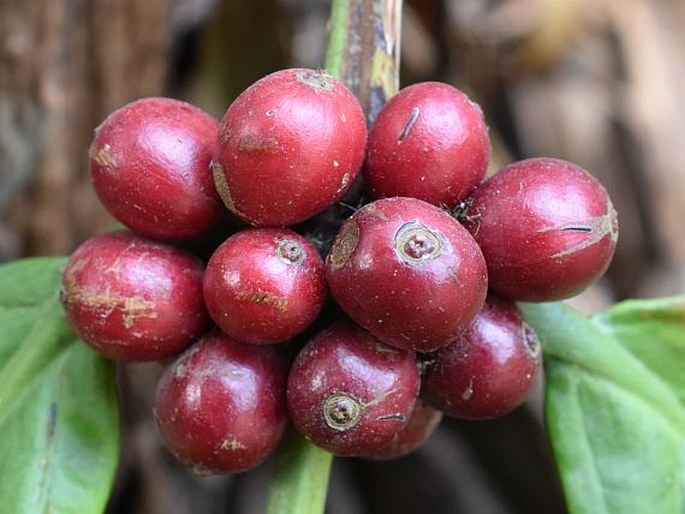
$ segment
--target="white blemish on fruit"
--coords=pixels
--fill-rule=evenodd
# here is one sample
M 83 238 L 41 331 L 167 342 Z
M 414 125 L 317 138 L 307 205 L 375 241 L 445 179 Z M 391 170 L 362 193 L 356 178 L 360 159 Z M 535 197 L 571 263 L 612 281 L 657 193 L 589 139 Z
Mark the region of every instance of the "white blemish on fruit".
M 222 440 L 220 447 L 221 450 L 229 450 L 234 451 L 240 449 L 244 449 L 248 448 L 234 437 L 226 438 L 226 439 Z
M 73 282 L 67 282 L 65 289 L 65 294 L 68 301 L 96 311 L 99 317 L 107 318 L 117 310 L 121 312 L 124 327 L 130 329 L 139 318 L 155 319 L 158 315 L 155 309 L 155 302 L 139 296 L 127 297 L 114 293 L 108 285 L 103 292 L 87 287 L 76 286 Z
M 533 328 L 529 324 L 524 321 L 521 326 L 522 334 L 522 338 L 525 343 L 527 351 L 532 358 L 537 360 L 540 356 L 541 350 L 541 346 L 536 334 Z
M 118 164 L 111 153 L 111 147 L 109 144 L 105 144 L 101 147 L 91 155 L 91 158 L 98 164 L 105 167 L 114 167 Z
M 341 193 L 341 192 L 345 190 L 349 183 L 350 179 L 350 175 L 349 173 L 345 173 L 342 177 L 341 179 L 341 183 L 339 187 L 336 192 L 336 195 Z M 333 161 L 336 162 L 338 161 Z
M 235 214 L 239 217 L 252 223 L 257 221 L 247 216 L 236 208 L 230 189 L 221 164 L 216 161 L 212 161 L 211 165 L 210 165 L 216 190 L 218 195 L 222 200 L 227 209 Z
M 473 388 L 473 377 L 471 377 L 468 384 L 466 389 L 462 392 L 461 396 L 462 400 L 467 401 L 472 397 L 474 391 Z
M 322 387 L 323 383 L 323 378 L 321 373 L 316 373 L 313 378 L 311 384 L 311 388 L 313 392 L 317 391 Z
M 352 220 L 348 220 L 343 225 L 339 232 L 329 257 L 332 269 L 340 268 L 346 264 L 356 249 L 360 235 L 360 231 L 357 223 Z
M 238 147 L 241 152 L 271 152 L 279 146 L 278 139 L 266 137 L 260 137 L 259 135 L 249 134 L 241 136 L 238 142 Z
M 269 305 L 276 309 L 277 311 L 282 313 L 287 311 L 288 305 L 288 300 L 268 291 L 255 290 L 253 291 L 240 291 L 234 295 L 236 300 L 256 304 L 262 304 Z
M 313 70 L 304 69 L 296 71 L 296 77 L 299 82 L 311 88 L 317 92 L 326 92 L 333 91 L 334 85 L 332 78 L 324 72 L 318 72 Z
M 370 407 L 378 405 L 382 403 L 390 396 L 397 393 L 399 389 L 395 388 L 388 391 L 383 392 L 374 398 L 369 402 L 362 405 L 366 407 Z
M 608 234 L 613 244 L 617 241 L 618 234 L 616 214 L 612 206 L 610 205 L 609 212 L 602 216 L 597 216 L 582 222 L 572 222 L 562 225 L 543 229 L 538 232 L 543 233 L 553 231 L 558 231 L 582 233 L 586 234 L 586 238 L 579 243 L 557 253 L 551 256 L 552 259 L 564 257 L 583 250 L 601 241 Z
M 240 281 L 240 273 L 234 270 L 228 269 L 223 274 L 223 278 L 225 283 L 229 286 L 234 287 L 238 285 Z

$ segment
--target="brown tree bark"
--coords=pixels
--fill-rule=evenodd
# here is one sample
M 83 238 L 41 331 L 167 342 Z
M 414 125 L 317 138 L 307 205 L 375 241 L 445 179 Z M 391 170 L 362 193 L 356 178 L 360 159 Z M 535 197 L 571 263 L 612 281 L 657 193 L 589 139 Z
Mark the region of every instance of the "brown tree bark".
M 87 151 L 94 128 L 111 110 L 137 97 L 159 94 L 163 85 L 169 41 L 170 0 L 0 0 L 0 160 L 0 214 L 6 220 L 0 224 L 0 261 L 25 255 L 66 254 L 88 236 L 111 225 L 112 220 L 99 205 L 91 188 L 87 172 Z

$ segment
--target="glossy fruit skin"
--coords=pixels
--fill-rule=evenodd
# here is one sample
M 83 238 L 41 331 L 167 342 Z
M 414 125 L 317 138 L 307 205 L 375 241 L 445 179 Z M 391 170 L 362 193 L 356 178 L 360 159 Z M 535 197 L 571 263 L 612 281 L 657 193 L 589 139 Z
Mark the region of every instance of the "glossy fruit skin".
M 490 140 L 480 107 L 470 101 L 464 93 L 448 84 L 433 82 L 423 82 L 406 87 L 388 101 L 380 111 L 369 133 L 368 149 L 364 169 L 364 176 L 372 196 L 376 198 L 399 196 L 414 197 L 436 205 L 452 208 L 481 182 L 487 169 L 490 153 Z
M 214 188 L 210 165 L 217 145 L 218 123 L 213 117 L 189 103 L 169 98 L 150 97 L 134 101 L 113 112 L 97 129 L 89 151 L 89 166 L 94 189 L 106 209 L 118 220 L 136 233 L 160 240 L 178 241 L 197 236 L 217 223 L 224 212 L 221 202 Z
M 301 433 L 315 444 L 337 455 L 350 456 L 364 454 L 379 448 L 390 442 L 397 431 L 402 429 L 408 420 L 419 390 L 419 373 L 415 353 L 386 346 L 359 327 L 348 321 L 341 321 L 332 324 L 317 335 L 300 351 L 290 370 L 287 393 L 288 408 L 292 422 Z
M 326 278 L 333 297 L 350 317 L 382 341 L 393 346 L 420 352 L 432 351 L 451 342 L 467 328 L 482 305 L 487 292 L 487 273 L 485 261 L 474 239 L 456 220 L 438 208 L 418 199 L 397 197 L 377 200 L 359 209 L 344 223 L 335 240 L 326 261 Z
M 253 226 L 289 226 L 305 220 L 324 210 L 338 200 L 352 184 L 363 163 L 367 133 L 364 115 L 355 97 L 344 85 L 325 73 L 312 70 L 295 68 L 277 71 L 259 80 L 243 92 L 229 107 L 222 120 L 220 130 L 220 153 L 213 167 L 216 188 L 228 209 Z
M 382 461 L 396 459 L 410 454 L 418 450 L 430 437 L 439 425 L 443 417 L 443 413 L 427 404 L 420 397 L 415 403 L 408 422 L 403 429 L 396 433 L 392 440 L 381 448 L 363 456 L 368 459 Z
M 569 162 L 550 158 L 535 158 L 517 162 L 503 168 L 476 190 L 465 213 L 464 222 L 480 246 L 487 262 L 491 289 L 501 295 L 517 300 L 536 302 L 557 300 L 570 297 L 585 289 L 605 272 L 614 254 L 618 235 L 617 214 L 604 187 L 585 170 Z
M 142 361 L 163 359 L 181 351 L 209 329 L 210 321 L 202 296 L 203 264 L 190 254 L 170 244 L 151 240 L 126 231 L 118 231 L 95 236 L 83 243 L 71 256 L 63 272 L 61 297 L 68 320 L 77 333 L 91 348 L 110 359 L 128 361 Z
M 522 404 L 534 384 L 539 373 L 541 358 L 541 347 L 533 329 L 528 325 L 514 303 L 506 299 L 490 295 L 483 308 L 468 331 L 456 341 L 440 350 L 433 355 L 423 377 L 421 396 L 426 402 L 449 416 L 466 419 L 488 419 L 503 416 Z
M 159 435 L 169 451 L 199 474 L 240 472 L 253 468 L 262 462 L 278 445 L 287 422 L 285 395 L 287 376 L 287 360 L 273 347 L 260 347 L 240 344 L 221 334 L 207 335 L 183 353 L 164 373 L 160 380 L 156 391 L 154 413 Z
M 304 331 L 316 318 L 322 308 L 326 298 L 326 290 L 323 262 L 315 247 L 303 237 L 289 229 L 267 228 L 254 228 L 241 231 L 231 236 L 217 248 L 208 262 L 203 282 L 204 298 L 211 317 L 225 334 L 240 342 L 258 344 L 267 344 L 285 341 Z

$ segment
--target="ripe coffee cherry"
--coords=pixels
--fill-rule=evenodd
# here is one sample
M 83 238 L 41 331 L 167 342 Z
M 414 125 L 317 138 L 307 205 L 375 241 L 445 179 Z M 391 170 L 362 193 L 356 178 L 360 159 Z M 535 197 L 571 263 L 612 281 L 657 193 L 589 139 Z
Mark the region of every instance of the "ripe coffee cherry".
M 270 74 L 249 87 L 230 105 L 221 123 L 220 134 L 220 153 L 213 167 L 216 187 L 227 208 L 254 226 L 287 226 L 308 219 L 334 203 L 345 193 L 359 172 L 364 156 L 367 131 L 364 115 L 356 99 L 344 85 L 325 73 L 307 69 L 286 69 Z
M 202 297 L 202 264 L 190 254 L 169 244 L 150 240 L 126 231 L 120 231 L 96 236 L 83 243 L 72 255 L 64 271 L 61 296 L 67 317 L 79 336 L 96 351 L 110 359 L 131 361 L 158 360 L 180 352 L 209 328 L 210 321 Z
M 326 276 L 332 295 L 350 317 L 382 341 L 394 346 L 421 352 L 432 351 L 451 342 L 467 328 L 482 305 L 487 291 L 487 269 L 480 250 L 472 237 L 457 221 L 440 209 L 418 199 L 395 197 L 375 201 L 357 210 L 341 227 L 326 261 Z
M 157 387 L 154 412 L 159 434 L 166 447 L 181 461 L 190 466 L 199 474 L 241 472 L 257 466 L 276 448 L 282 436 L 287 420 L 285 393 L 287 377 L 287 361 L 272 347 L 259 347 L 239 344 L 223 335 L 211 335 L 202 339 L 186 351 L 165 371 Z
M 521 404 L 533 386 L 540 368 L 541 352 L 540 344 L 533 330 L 525 321 L 512 301 L 490 295 L 481 311 L 468 331 L 454 342 L 435 353 L 424 375 L 421 395 L 426 402 L 449 416 L 467 419 L 485 419 L 503 416 Z
M 502 169 L 477 189 L 464 215 L 464 223 L 474 236 L 483 251 L 488 267 L 490 288 L 494 291 L 515 300 L 532 301 L 550 301 L 570 297 L 582 291 L 605 272 L 614 254 L 618 233 L 617 215 L 605 188 L 585 170 L 566 161 L 548 158 L 535 158 L 514 163 Z
M 176 241 L 190 238 L 203 232 L 218 222 L 224 210 L 214 188 L 210 165 L 217 142 L 218 122 L 207 113 L 188 103 L 166 98 L 145 98 L 128 104 L 113 113 L 98 127 L 89 152 L 90 171 L 95 191 L 106 208 L 116 219 L 137 233 L 157 239 Z
M 315 319 L 323 306 L 326 295 L 323 261 L 314 246 L 301 236 L 291 230 L 272 228 L 257 229 L 245 229 L 233 235 L 218 247 L 210 259 L 204 277 L 204 296 L 210 315 L 224 333 L 240 342 L 262 344 L 285 341 L 304 331 Z
M 397 432 L 406 425 L 418 393 L 419 383 L 418 367 L 414 353 L 390 347 L 377 340 L 365 331 L 349 322 L 337 322 L 322 331 L 301 350 L 291 367 L 287 391 L 288 408 L 291 419 L 298 430 L 315 444 L 335 454 L 347 456 L 365 454 L 388 444 Z
M 469 100 L 465 94 L 450 85 L 436 82 L 424 82 L 404 88 L 381 109 L 370 131 L 367 155 L 364 167 L 364 175 L 372 195 L 377 198 L 399 196 L 415 197 L 433 204 L 453 207 L 477 186 L 483 178 L 489 161 L 490 143 L 488 132 L 480 108 Z
M 405 456 L 419 449 L 433 433 L 443 418 L 443 413 L 427 404 L 420 398 L 415 403 L 407 425 L 398 432 L 395 435 L 391 441 L 383 447 L 363 456 L 374 460 L 391 460 Z

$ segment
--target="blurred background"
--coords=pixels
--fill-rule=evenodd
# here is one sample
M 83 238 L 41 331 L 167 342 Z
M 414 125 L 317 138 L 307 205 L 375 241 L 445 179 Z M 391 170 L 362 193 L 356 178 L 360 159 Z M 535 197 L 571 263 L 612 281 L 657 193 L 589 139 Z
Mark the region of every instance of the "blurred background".
M 493 141 L 492 171 L 511 160 L 541 155 L 568 159 L 588 169 L 607 186 L 620 217 L 620 236 L 616 257 L 605 279 L 572 302 L 588 314 L 622 298 L 668 295 L 685 291 L 685 145 L 680 141 L 685 135 L 685 0 L 405 0 L 402 26 L 401 85 L 427 80 L 444 80 L 466 91 L 484 110 Z M 95 127 L 113 110 L 136 97 L 162 95 L 186 99 L 220 117 L 235 96 L 256 79 L 279 68 L 294 66 L 323 67 L 330 4 L 324 0 L 0 0 L 0 262 L 28 256 L 67 254 L 89 236 L 114 224 L 95 198 L 87 172 L 87 150 Z M 539 390 L 530 403 L 502 420 L 478 423 L 445 421 L 421 452 L 393 463 L 372 463 L 338 458 L 334 467 L 328 506 L 329 513 L 565 513 L 541 420 Z M 271 463 L 236 477 L 194 478 L 159 447 L 150 413 L 151 397 L 161 367 L 149 364 L 121 366 L 123 438 L 119 475 L 109 508 L 110 514 L 261 513 Z

